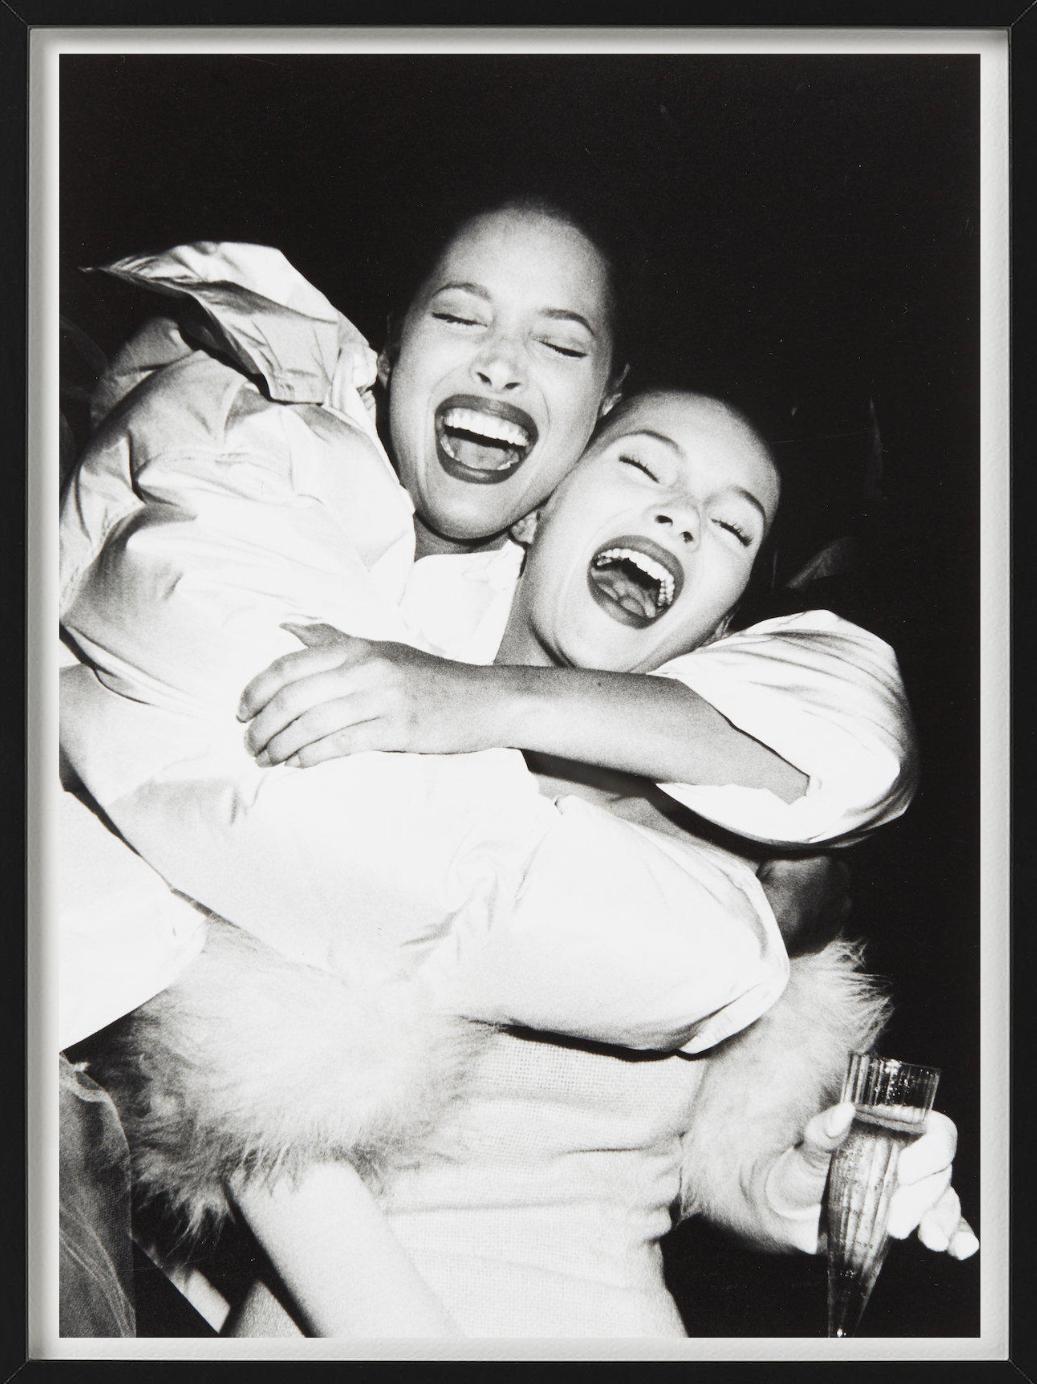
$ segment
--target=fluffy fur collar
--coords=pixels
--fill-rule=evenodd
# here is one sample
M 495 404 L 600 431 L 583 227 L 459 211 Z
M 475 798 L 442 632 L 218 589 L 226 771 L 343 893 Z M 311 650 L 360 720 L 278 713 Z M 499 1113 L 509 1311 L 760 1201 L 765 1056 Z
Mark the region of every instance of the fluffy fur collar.
M 377 1182 L 389 1168 L 413 1159 L 446 1103 L 454 1097 L 481 1029 L 437 1011 L 417 982 L 401 978 L 370 956 L 358 961 L 353 978 L 292 962 L 236 927 L 214 919 L 205 949 L 172 986 L 107 1031 L 102 1051 L 90 1065 L 117 1102 L 132 1152 L 137 1198 L 161 1198 L 184 1222 L 184 1248 L 228 1212 L 224 1184 L 236 1170 L 264 1179 L 290 1176 L 308 1161 L 347 1159 L 370 1181 Z
M 682 1217 L 698 1214 L 762 1244 L 761 1229 L 747 1194 L 747 1181 L 754 1168 L 797 1142 L 809 1118 L 838 1099 L 850 1052 L 871 1048 L 888 1020 L 889 1002 L 877 982 L 863 970 L 862 945 L 838 939 L 816 953 L 791 962 L 790 981 L 781 999 L 753 1025 L 703 1056 L 705 1074 L 696 1097 L 694 1122 L 682 1141 Z
M 92 1068 L 117 1101 L 132 1151 L 137 1197 L 160 1198 L 177 1212 L 185 1228 L 181 1251 L 226 1214 L 225 1182 L 240 1169 L 262 1179 L 290 1176 L 310 1161 L 345 1159 L 375 1183 L 392 1169 L 417 1159 L 447 1104 L 459 1094 L 469 1062 L 487 1030 L 438 1012 L 417 982 L 393 975 L 383 963 L 358 958 L 353 979 L 291 962 L 237 928 L 214 920 L 205 950 L 174 985 L 108 1031 L 105 1052 Z M 837 940 L 817 954 L 794 961 L 788 990 L 769 1012 L 746 1031 L 700 1058 L 706 1068 L 691 1128 L 683 1140 L 682 1215 L 700 1214 L 760 1240 L 745 1186 L 746 1170 L 795 1142 L 808 1118 L 837 1097 L 849 1051 L 871 1045 L 886 1015 L 885 1001 L 861 968 L 860 948 Z

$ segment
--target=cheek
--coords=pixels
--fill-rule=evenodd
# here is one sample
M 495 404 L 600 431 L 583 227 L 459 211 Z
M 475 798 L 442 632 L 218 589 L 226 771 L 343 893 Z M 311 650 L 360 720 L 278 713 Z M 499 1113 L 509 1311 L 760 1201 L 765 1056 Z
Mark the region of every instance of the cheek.
M 392 385 L 403 393 L 400 403 L 409 410 L 427 404 L 425 396 L 435 379 L 444 373 L 449 364 L 449 349 L 440 335 L 419 325 L 406 333 L 402 341 L 393 373 Z
M 743 596 L 748 586 L 752 572 L 752 563 L 745 565 L 741 564 L 732 572 L 724 587 L 725 604 L 728 611 L 732 609 Z
M 576 371 L 566 367 L 561 369 L 553 368 L 541 375 L 541 388 L 556 424 L 581 434 L 584 442 L 596 424 L 605 390 L 605 374 L 600 368 Z
M 600 407 L 604 391 L 596 385 L 585 386 L 575 391 L 570 389 L 562 393 L 560 412 L 566 428 L 582 452 L 598 420 Z

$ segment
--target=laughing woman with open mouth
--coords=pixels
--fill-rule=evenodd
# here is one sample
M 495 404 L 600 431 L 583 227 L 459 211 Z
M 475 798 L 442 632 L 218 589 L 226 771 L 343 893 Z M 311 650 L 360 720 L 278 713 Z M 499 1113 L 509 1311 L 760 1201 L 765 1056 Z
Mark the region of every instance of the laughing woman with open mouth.
M 346 321 L 275 254 L 257 247 L 196 246 L 115 267 L 187 306 L 181 321 L 152 327 L 117 360 L 99 396 L 100 426 L 71 485 L 63 513 L 63 624 L 79 661 L 62 678 L 62 743 L 70 767 L 126 838 L 175 887 L 322 976 L 356 976 L 373 951 L 455 988 L 464 974 L 468 1018 L 644 1051 L 701 1050 L 742 1029 L 772 1004 L 786 977 L 773 917 L 729 873 L 591 805 L 543 798 L 513 756 L 342 756 L 349 750 L 459 751 L 508 743 L 682 784 L 672 794 L 706 817 L 760 839 L 798 846 L 850 836 L 897 815 L 911 793 L 910 735 L 890 651 L 851 626 L 762 629 L 726 648 L 722 639 L 667 679 L 627 675 L 669 655 L 664 633 L 689 580 L 667 545 L 687 526 L 659 521 L 650 536 L 623 529 L 603 535 L 581 589 L 619 640 L 645 633 L 653 656 L 599 673 L 577 667 L 499 668 L 500 682 L 469 682 L 464 699 L 446 665 L 398 651 L 407 642 L 487 663 L 503 639 L 521 557 L 506 531 L 545 500 L 572 467 L 616 391 L 615 288 L 607 260 L 571 219 L 541 205 L 514 204 L 469 220 L 435 259 L 379 363 L 398 484 L 365 405 L 376 369 L 373 355 Z M 242 686 L 273 658 L 287 684 L 266 700 L 252 681 L 247 744 L 233 713 Z M 311 636 L 307 650 L 285 629 L 322 622 L 380 644 Z M 399 1058 L 400 1036 L 389 1020 L 361 1048 Z M 654 1300 L 639 1330 L 674 1329 L 674 1318 Z M 236 1144 L 215 1119 L 207 1137 L 230 1159 Z M 398 688 L 401 665 L 409 688 L 385 713 L 385 685 Z M 620 1321 L 608 1309 L 583 1324 L 594 1332 Z M 725 541 L 736 543 L 752 516 L 738 516 Z M 260 1142 L 257 1165 L 285 1154 Z M 410 715 L 416 688 L 429 716 Z M 296 774 L 286 761 L 320 765 Z

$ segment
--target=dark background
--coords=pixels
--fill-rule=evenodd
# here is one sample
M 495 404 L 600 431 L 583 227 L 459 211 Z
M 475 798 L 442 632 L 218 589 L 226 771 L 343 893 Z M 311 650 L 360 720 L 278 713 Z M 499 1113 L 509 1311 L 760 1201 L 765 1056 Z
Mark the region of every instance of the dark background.
M 662 372 L 731 396 L 757 414 L 786 462 L 784 575 L 824 541 L 854 531 L 871 560 L 870 573 L 826 590 L 824 602 L 855 616 L 895 644 L 915 711 L 924 764 L 920 792 L 908 816 L 853 853 L 856 932 L 869 937 L 871 967 L 891 978 L 898 1010 L 884 1047 L 899 1056 L 944 1067 L 938 1104 L 959 1122 L 957 1177 L 967 1216 L 978 1224 L 978 502 L 978 58 L 914 56 L 602 57 L 263 57 L 63 57 L 61 61 L 61 246 L 63 311 L 110 350 L 130 324 L 135 307 L 114 286 L 78 276 L 75 268 L 192 239 L 235 239 L 273 243 L 379 344 L 393 280 L 445 214 L 480 198 L 531 189 L 573 198 L 605 222 L 635 293 L 634 356 L 646 378 Z M 692 1334 L 819 1334 L 825 1313 L 822 1265 L 746 1254 L 698 1225 L 671 1237 L 670 1275 Z M 863 1325 L 865 1335 L 969 1335 L 978 1332 L 978 1271 L 909 1245 L 892 1252 Z

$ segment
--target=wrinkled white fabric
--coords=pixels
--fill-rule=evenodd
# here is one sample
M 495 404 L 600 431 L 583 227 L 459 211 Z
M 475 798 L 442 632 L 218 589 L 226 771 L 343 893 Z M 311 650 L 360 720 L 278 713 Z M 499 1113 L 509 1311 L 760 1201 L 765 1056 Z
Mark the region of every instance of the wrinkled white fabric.
M 427 960 L 448 995 L 472 1017 L 519 1022 L 634 1046 L 709 1046 L 759 1016 L 786 984 L 787 962 L 771 911 L 751 873 L 726 857 L 684 849 L 577 801 L 547 802 L 514 751 L 454 757 L 363 755 L 304 771 L 258 768 L 232 713 L 245 680 L 295 643 L 279 626 L 285 619 L 323 619 L 354 633 L 403 639 L 412 634 L 400 610 L 412 557 L 411 505 L 393 478 L 364 409 L 272 401 L 274 370 L 263 360 L 265 389 L 255 382 L 257 298 L 252 281 L 238 304 L 249 328 L 235 364 L 184 343 L 150 374 L 140 365 L 161 355 L 153 340 L 131 346 L 115 364 L 105 417 L 70 487 L 62 516 L 62 616 L 67 635 L 85 661 L 62 672 L 62 746 L 67 762 L 131 845 L 177 889 L 298 959 L 333 968 L 346 967 L 359 937 Z M 304 323 L 278 309 L 277 331 L 301 334 L 308 365 L 318 358 L 334 379 L 355 381 L 367 356 L 347 331 L 335 328 L 349 367 L 309 350 Z M 207 313 L 230 314 L 234 302 L 210 246 L 199 249 L 209 279 L 190 288 Z M 183 291 L 185 250 L 168 267 L 148 260 L 146 277 Z M 482 563 L 496 605 L 503 591 L 498 558 Z M 230 320 L 219 341 L 224 355 L 238 350 L 242 334 Z M 463 623 L 482 629 L 478 590 Z M 279 263 L 281 290 L 302 291 Z M 121 262 L 120 274 L 139 275 L 137 262 Z
M 63 1050 L 159 993 L 201 951 L 206 935 L 205 917 L 191 902 L 175 895 L 158 875 L 69 792 L 58 795 L 59 815 L 57 826 L 60 848 L 53 906 L 59 922 L 58 975 L 59 979 L 58 1046 Z
M 742 1029 L 771 1006 L 787 980 L 787 959 L 756 877 L 725 853 L 682 845 L 574 799 L 542 800 L 513 752 L 457 757 L 364 755 L 304 772 L 259 769 L 245 751 L 232 706 L 245 680 L 294 643 L 277 628 L 284 618 L 325 620 L 356 633 L 424 641 L 456 656 L 487 659 L 496 651 L 518 567 L 515 550 L 412 564 L 411 512 L 359 407 L 341 398 L 342 380 L 361 391 L 363 372 L 306 345 L 300 374 L 278 371 L 255 294 L 297 310 L 294 280 L 248 278 L 260 261 L 231 247 L 248 292 L 236 296 L 221 279 L 219 247 L 194 247 L 198 255 L 123 264 L 121 271 L 196 297 L 221 357 L 193 349 L 167 325 L 127 348 L 109 384 L 106 420 L 70 491 L 63 520 L 63 622 L 87 662 L 62 674 L 62 743 L 68 760 L 123 833 L 171 883 L 294 957 L 348 969 L 355 936 L 418 956 L 444 1001 L 470 1016 L 574 1038 L 574 1043 L 495 1033 L 443 1140 L 449 1152 L 400 1177 L 386 1202 L 396 1233 L 467 1332 L 479 1335 L 682 1335 L 681 1323 L 663 1285 L 658 1247 L 680 1189 L 680 1139 L 691 1118 L 702 1065 L 688 1057 Z M 761 647 L 742 637 L 741 658 L 710 655 L 665 671 L 688 680 L 713 678 L 714 705 L 809 773 L 810 825 L 785 826 L 784 804 L 746 799 L 742 789 L 696 790 L 695 809 L 730 826 L 744 803 L 764 840 L 842 838 L 902 809 L 877 778 L 900 784 L 907 755 L 871 773 L 862 792 L 818 757 L 775 673 L 781 658 L 803 665 L 799 696 L 822 684 L 816 716 L 839 722 L 823 750 L 854 736 L 853 714 L 882 728 L 884 746 L 910 742 L 889 678 L 876 700 L 865 676 L 857 697 L 837 698 L 838 659 L 813 656 L 809 627 L 829 638 L 832 625 L 798 625 L 777 655 L 787 627 L 770 622 L 765 670 L 737 710 L 727 682 L 743 678 Z M 779 738 L 770 738 L 767 691 L 774 691 Z M 321 369 L 341 383 L 337 404 L 321 385 Z M 277 382 L 309 377 L 318 368 L 303 396 Z M 198 290 L 183 266 L 204 277 Z
M 518 573 L 515 550 L 413 563 L 412 503 L 395 480 L 362 398 L 373 377 L 373 355 L 354 329 L 273 250 L 208 244 L 119 263 L 112 272 L 190 301 L 203 316 L 200 349 L 168 324 L 147 328 L 117 359 L 99 394 L 103 420 L 70 486 L 62 516 L 62 620 L 84 663 L 62 673 L 62 746 L 69 764 L 125 837 L 173 886 L 293 956 L 337 966 L 359 932 L 420 953 L 463 951 L 473 973 L 511 983 L 512 1008 L 522 1010 L 523 977 L 570 999 L 595 996 L 596 1010 L 585 1017 L 536 995 L 537 1023 L 633 1046 L 708 1045 L 758 1016 L 784 985 L 786 963 L 771 913 L 750 871 L 729 857 L 686 850 L 568 800 L 546 804 L 512 752 L 460 757 L 363 755 L 305 771 L 259 769 L 246 752 L 233 708 L 246 680 L 296 643 L 280 626 L 284 620 L 322 620 L 364 636 L 426 642 L 464 658 L 491 657 Z M 865 811 L 853 819 L 852 789 L 844 786 L 832 835 L 872 822 L 877 788 L 871 775 Z M 719 795 L 732 818 L 745 789 L 698 790 L 698 810 Z M 494 946 L 515 965 L 493 964 L 486 941 L 495 908 Z M 611 989 L 644 1005 L 607 1012 Z M 706 902 L 692 921 L 685 889 Z M 536 897 L 546 904 L 537 918 L 521 900 Z M 829 799 L 815 792 L 814 828 Z M 762 709 L 751 732 L 768 740 Z M 717 683 L 729 665 L 713 657 Z
M 918 777 L 913 725 L 896 658 L 891 647 L 871 633 L 824 609 L 777 617 L 736 632 L 666 663 L 656 673 L 683 683 L 722 713 L 733 725 L 776 752 L 805 775 L 809 783 L 803 796 L 787 804 L 773 792 L 738 785 L 661 784 L 664 791 L 706 820 L 747 838 L 780 847 L 849 843 L 903 814 L 912 799 Z M 427 643 L 473 662 L 492 662 L 506 624 L 519 566 L 514 549 L 466 558 L 435 556 L 415 563 L 401 608 L 411 626 L 422 631 Z
M 737 786 L 665 784 L 663 790 L 701 816 L 746 837 L 767 843 L 795 845 L 846 843 L 901 815 L 911 801 L 918 777 L 913 728 L 895 654 L 882 640 L 826 610 L 780 616 L 735 633 L 665 664 L 657 673 L 684 683 L 722 713 L 735 726 L 766 745 L 808 776 L 805 795 L 787 804 L 768 791 Z

